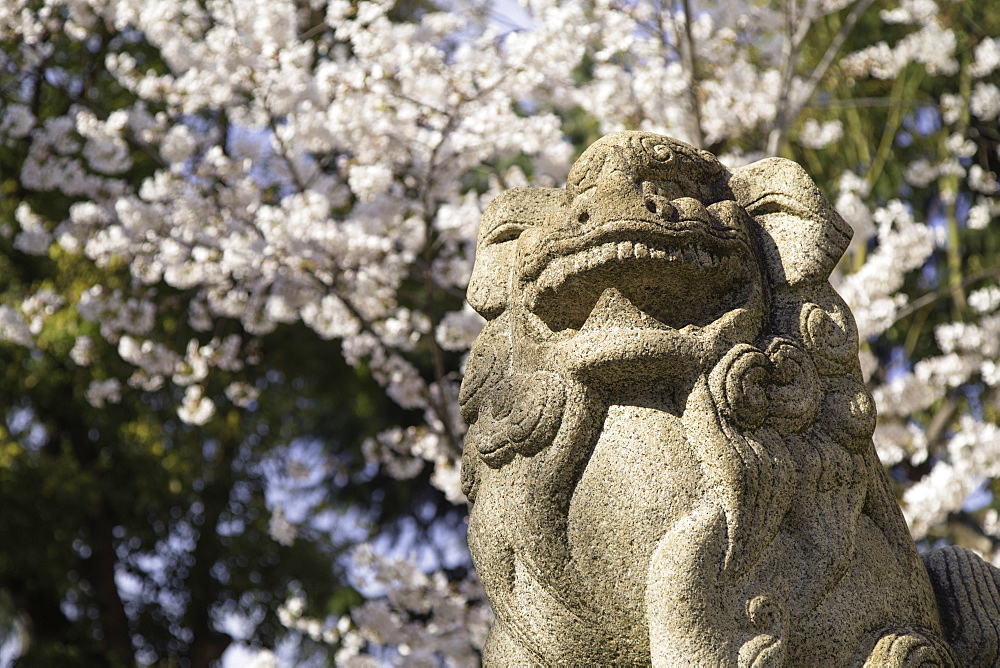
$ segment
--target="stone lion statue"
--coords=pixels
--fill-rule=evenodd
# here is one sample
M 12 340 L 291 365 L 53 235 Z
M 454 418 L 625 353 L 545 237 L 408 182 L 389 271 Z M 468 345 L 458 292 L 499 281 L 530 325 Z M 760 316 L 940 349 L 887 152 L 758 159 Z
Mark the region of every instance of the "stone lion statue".
M 770 158 L 730 172 L 711 154 L 670 138 L 638 131 L 605 136 L 581 155 L 563 189 L 515 188 L 495 198 L 483 217 L 468 299 L 488 321 L 470 354 L 459 403 L 470 425 L 463 456 L 463 486 L 471 505 L 468 545 L 496 616 L 484 652 L 485 665 L 834 666 L 997 665 L 1000 641 L 999 572 L 967 551 L 953 547 L 918 556 L 871 443 L 876 410 L 860 376 L 854 318 L 827 280 L 852 233 L 798 164 Z

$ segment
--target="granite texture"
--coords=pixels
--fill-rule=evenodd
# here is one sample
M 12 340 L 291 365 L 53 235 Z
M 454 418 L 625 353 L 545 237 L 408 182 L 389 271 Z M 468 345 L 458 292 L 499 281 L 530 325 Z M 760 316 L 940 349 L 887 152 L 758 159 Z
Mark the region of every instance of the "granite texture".
M 468 301 L 488 320 L 470 355 L 459 403 L 470 425 L 463 457 L 463 486 L 470 501 L 469 546 L 496 615 L 484 652 L 484 665 L 837 666 L 997 665 L 999 644 L 998 571 L 968 552 L 953 548 L 918 555 L 871 443 L 876 408 L 860 377 L 854 319 L 827 280 L 852 233 L 799 165 L 773 157 L 730 172 L 711 153 L 650 133 L 624 132 L 606 136 L 583 153 L 572 169 L 565 189 L 515 188 L 497 197 L 483 217 Z

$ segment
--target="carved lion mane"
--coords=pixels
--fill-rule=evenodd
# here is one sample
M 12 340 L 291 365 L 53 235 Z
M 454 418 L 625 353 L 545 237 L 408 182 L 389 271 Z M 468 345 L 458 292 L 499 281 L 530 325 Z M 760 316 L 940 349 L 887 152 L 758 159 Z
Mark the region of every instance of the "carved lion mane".
M 469 546 L 497 617 L 483 656 L 488 665 L 531 665 L 909 665 L 908 661 L 957 661 L 943 637 L 933 592 L 871 444 L 875 407 L 861 379 L 854 319 L 827 279 L 850 241 L 850 229 L 797 164 L 773 157 L 730 172 L 711 153 L 650 133 L 624 132 L 607 136 L 583 152 L 563 189 L 515 188 L 497 197 L 483 216 L 468 300 L 488 321 L 469 356 L 459 404 L 470 425 L 463 456 L 463 487 L 471 503 Z

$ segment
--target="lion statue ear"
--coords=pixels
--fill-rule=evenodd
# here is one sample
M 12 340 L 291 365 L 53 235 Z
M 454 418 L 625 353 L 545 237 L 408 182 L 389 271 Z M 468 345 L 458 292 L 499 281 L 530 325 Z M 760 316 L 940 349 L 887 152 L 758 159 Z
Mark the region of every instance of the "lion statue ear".
M 734 170 L 728 184 L 736 200 L 759 225 L 762 232 L 759 236 L 770 279 L 774 285 L 796 285 L 826 280 L 847 248 L 853 234 L 851 227 L 834 209 L 802 167 L 797 163 L 781 158 L 767 158 Z
M 506 309 L 511 287 L 510 283 L 516 257 L 517 240 L 524 230 L 550 222 L 564 206 L 565 191 L 561 189 L 518 187 L 502 192 L 488 205 L 481 220 L 474 266 L 466 294 L 470 305 L 485 318 L 494 319 Z

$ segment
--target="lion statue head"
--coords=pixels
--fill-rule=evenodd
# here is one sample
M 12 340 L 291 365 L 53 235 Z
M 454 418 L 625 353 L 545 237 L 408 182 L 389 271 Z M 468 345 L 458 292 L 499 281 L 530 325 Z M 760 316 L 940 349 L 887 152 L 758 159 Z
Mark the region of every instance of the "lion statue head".
M 483 215 L 468 299 L 488 321 L 470 354 L 460 397 L 461 412 L 470 424 L 463 455 L 463 487 L 471 503 L 469 546 L 497 618 L 484 653 L 487 664 L 744 665 L 863 661 L 890 631 L 909 641 L 880 646 L 947 657 L 929 584 L 871 444 L 876 410 L 859 374 L 857 332 L 850 312 L 827 280 L 850 240 L 851 231 L 798 164 L 774 157 L 731 171 L 709 153 L 676 140 L 646 132 L 618 132 L 596 142 L 574 163 L 565 189 L 515 188 L 495 198 Z

